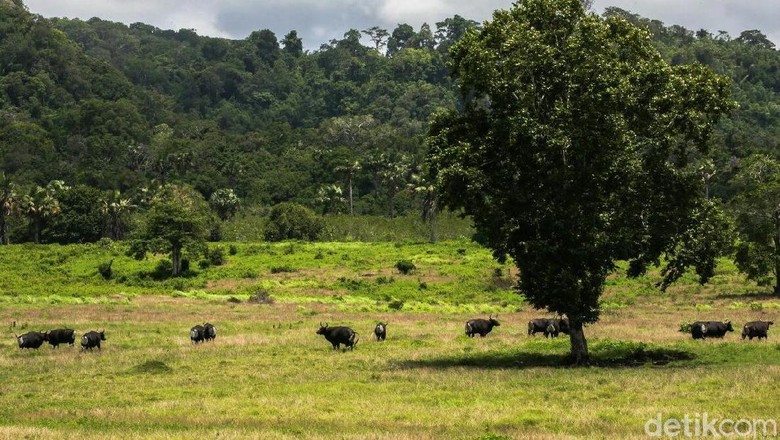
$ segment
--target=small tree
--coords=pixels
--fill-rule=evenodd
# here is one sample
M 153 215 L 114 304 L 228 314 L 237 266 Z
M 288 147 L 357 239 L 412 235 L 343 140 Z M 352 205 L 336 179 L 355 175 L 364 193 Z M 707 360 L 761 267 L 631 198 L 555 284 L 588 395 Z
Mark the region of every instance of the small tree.
M 214 192 L 209 199 L 209 204 L 214 211 L 216 212 L 220 219 L 224 221 L 229 219 L 234 216 L 240 206 L 240 200 L 233 190 L 229 188 L 219 189 Z
M 186 249 L 194 253 L 201 253 L 206 247 L 205 243 L 208 235 L 208 207 L 202 196 L 196 191 L 189 187 L 169 184 L 161 187 L 151 202 L 151 207 L 143 215 L 141 224 L 130 244 L 128 253 L 138 259 L 143 259 L 147 252 L 169 253 L 171 258 L 173 276 L 178 276 L 182 270 L 182 257 Z
M 737 226 L 741 239 L 736 252 L 736 263 L 739 269 L 751 279 L 756 281 L 761 285 L 770 285 L 774 282 L 774 293 L 780 296 L 780 162 L 768 156 L 762 155 L 754 155 L 743 161 L 740 170 L 733 179 L 733 183 L 740 191 L 732 201 L 736 217 Z
M 289 202 L 285 202 L 276 205 L 271 209 L 265 231 L 265 238 L 269 241 L 280 241 L 288 239 L 315 240 L 319 237 L 324 227 L 323 221 L 310 209 L 298 204 Z

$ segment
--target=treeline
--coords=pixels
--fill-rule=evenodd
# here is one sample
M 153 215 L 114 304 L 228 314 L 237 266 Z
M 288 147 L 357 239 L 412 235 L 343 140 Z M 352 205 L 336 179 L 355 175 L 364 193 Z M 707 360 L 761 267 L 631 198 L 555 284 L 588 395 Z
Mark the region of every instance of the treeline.
M 17 216 L 0 215 L 17 223 L 6 230 L 15 241 L 42 239 L 46 241 L 88 241 L 100 236 L 121 236 L 125 231 L 112 231 L 106 214 L 113 203 L 143 207 L 153 189 L 172 183 L 193 187 L 219 213 L 219 203 L 236 203 L 236 210 L 296 202 L 323 214 L 348 213 L 389 216 L 433 211 L 431 186 L 423 177 L 424 141 L 430 117 L 437 109 L 458 107 L 458 95 L 447 68 L 449 48 L 477 22 L 457 16 L 417 29 L 403 23 L 392 29 L 347 30 L 343 38 L 322 44 L 318 50 L 308 52 L 294 30 L 281 37 L 264 28 L 239 41 L 199 36 L 193 30 L 163 30 L 141 23 L 127 25 L 96 19 L 47 19 L 30 13 L 21 0 L 0 0 L 0 165 L 5 189 L 13 188 L 17 203 Z M 669 63 L 700 62 L 733 79 L 737 109 L 721 123 L 712 145 L 715 159 L 704 172 L 711 195 L 730 200 L 738 189 L 732 182 L 742 159 L 758 152 L 779 158 L 780 97 L 780 57 L 771 42 L 757 30 L 743 32 L 739 37 L 669 26 L 611 7 L 606 14 L 618 15 L 648 28 Z M 102 218 L 91 234 L 75 237 L 53 228 L 76 203 L 102 209 Z M 22 215 L 21 199 L 44 201 L 48 191 L 80 200 L 59 200 L 58 216 Z M 70 188 L 57 192 L 57 185 Z M 122 228 L 133 228 L 129 220 Z

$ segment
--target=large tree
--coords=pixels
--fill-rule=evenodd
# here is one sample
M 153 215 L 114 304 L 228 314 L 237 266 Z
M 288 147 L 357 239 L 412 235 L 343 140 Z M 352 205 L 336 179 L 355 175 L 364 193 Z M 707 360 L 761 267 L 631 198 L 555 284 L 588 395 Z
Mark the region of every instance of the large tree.
M 780 296 L 780 162 L 766 155 L 755 155 L 744 160 L 734 180 L 735 186 L 741 190 L 732 202 L 736 215 L 737 225 L 741 239 L 737 249 L 736 262 L 740 270 L 762 285 L 770 285 L 774 282 L 774 293 Z
M 630 259 L 630 274 L 640 274 L 664 255 L 675 263 L 688 231 L 696 226 L 689 220 L 704 204 L 696 159 L 707 150 L 707 140 L 714 123 L 730 106 L 728 80 L 699 65 L 669 67 L 655 49 L 648 33 L 619 18 L 604 19 L 584 11 L 581 0 L 520 0 L 509 10 L 497 11 L 481 31 L 471 30 L 452 48 L 452 70 L 464 103 L 462 109 L 438 114 L 429 130 L 429 165 L 446 205 L 471 215 L 479 234 L 500 260 L 510 255 L 520 269 L 519 289 L 533 306 L 568 316 L 571 323 L 571 353 L 574 364 L 588 363 L 588 349 L 582 326 L 599 319 L 599 300 L 606 278 L 615 268 L 616 259 Z M 701 259 L 685 258 L 693 264 L 711 266 L 715 252 Z M 702 267 L 703 279 L 711 272 Z

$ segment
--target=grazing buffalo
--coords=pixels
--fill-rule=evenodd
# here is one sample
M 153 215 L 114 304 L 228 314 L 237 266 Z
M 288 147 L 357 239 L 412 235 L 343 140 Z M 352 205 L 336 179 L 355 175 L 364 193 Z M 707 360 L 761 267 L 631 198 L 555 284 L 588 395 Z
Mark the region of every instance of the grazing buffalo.
M 96 347 L 101 351 L 101 342 L 106 340 L 104 329 L 99 332 L 95 331 L 91 331 L 84 334 L 81 339 L 81 347 L 82 351 L 89 349 L 91 352 L 94 347 Z
M 75 333 L 73 329 L 56 329 L 48 332 L 48 341 L 50 345 L 54 348 L 58 348 L 59 344 L 63 343 L 62 344 L 66 343 L 72 347 L 75 343 Z
M 348 327 L 342 326 L 329 327 L 326 322 L 324 326 L 321 322 L 320 327 L 316 334 L 323 335 L 327 341 L 333 345 L 333 349 L 335 350 L 339 349 L 341 343 L 352 350 L 355 347 L 359 339 L 358 334 Z
M 38 349 L 44 342 L 48 340 L 48 332 L 29 332 L 22 335 L 15 335 L 18 343 L 19 349 Z
M 751 341 L 755 336 L 759 339 L 767 339 L 767 333 L 770 326 L 774 324 L 773 321 L 754 321 L 746 323 L 743 327 L 742 335 L 742 339 L 749 338 Z
M 492 331 L 493 327 L 501 325 L 492 315 L 487 319 L 472 319 L 466 322 L 465 327 L 465 332 L 468 337 L 474 337 L 475 334 L 479 334 L 482 338 L 483 337 Z
M 209 341 L 215 339 L 217 335 L 216 327 L 213 325 L 209 323 L 205 323 L 203 327 L 204 329 L 204 337 L 205 341 Z
M 386 329 L 387 323 L 384 323 L 380 322 L 376 324 L 374 331 L 377 341 L 384 341 L 386 338 Z
M 194 344 L 204 341 L 205 337 L 205 330 L 204 326 L 200 325 L 195 325 L 197 326 L 192 327 L 190 333 L 191 342 Z
M 734 330 L 730 321 L 721 322 L 719 321 L 696 321 L 691 326 L 691 334 L 693 339 L 705 339 L 709 337 L 719 338 L 723 338 L 727 332 L 733 332 Z
M 529 321 L 528 326 L 528 335 L 531 336 L 541 332 L 547 337 L 557 337 L 559 333 L 569 334 L 569 322 L 567 318 L 560 319 L 556 318 L 551 319 L 545 318 L 540 318 Z

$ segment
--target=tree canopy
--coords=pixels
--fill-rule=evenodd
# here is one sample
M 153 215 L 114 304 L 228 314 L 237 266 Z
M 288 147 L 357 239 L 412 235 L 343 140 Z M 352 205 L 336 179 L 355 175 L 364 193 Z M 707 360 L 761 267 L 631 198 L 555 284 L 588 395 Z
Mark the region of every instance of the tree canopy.
M 582 327 L 599 318 L 599 299 L 606 278 L 618 259 L 629 259 L 635 274 L 666 255 L 674 260 L 681 231 L 691 226 L 688 220 L 703 198 L 696 163 L 707 151 L 709 135 L 721 115 L 730 109 L 729 80 L 700 65 L 669 66 L 653 45 L 649 33 L 618 17 L 604 18 L 584 12 L 581 0 L 522 0 L 509 11 L 497 11 L 481 31 L 471 31 L 452 48 L 452 69 L 465 106 L 460 110 L 440 113 L 431 125 L 429 163 L 445 203 L 472 216 L 479 234 L 500 260 L 509 254 L 520 268 L 519 289 L 534 306 L 567 316 L 571 322 L 572 359 L 577 363 L 587 362 L 587 347 Z

